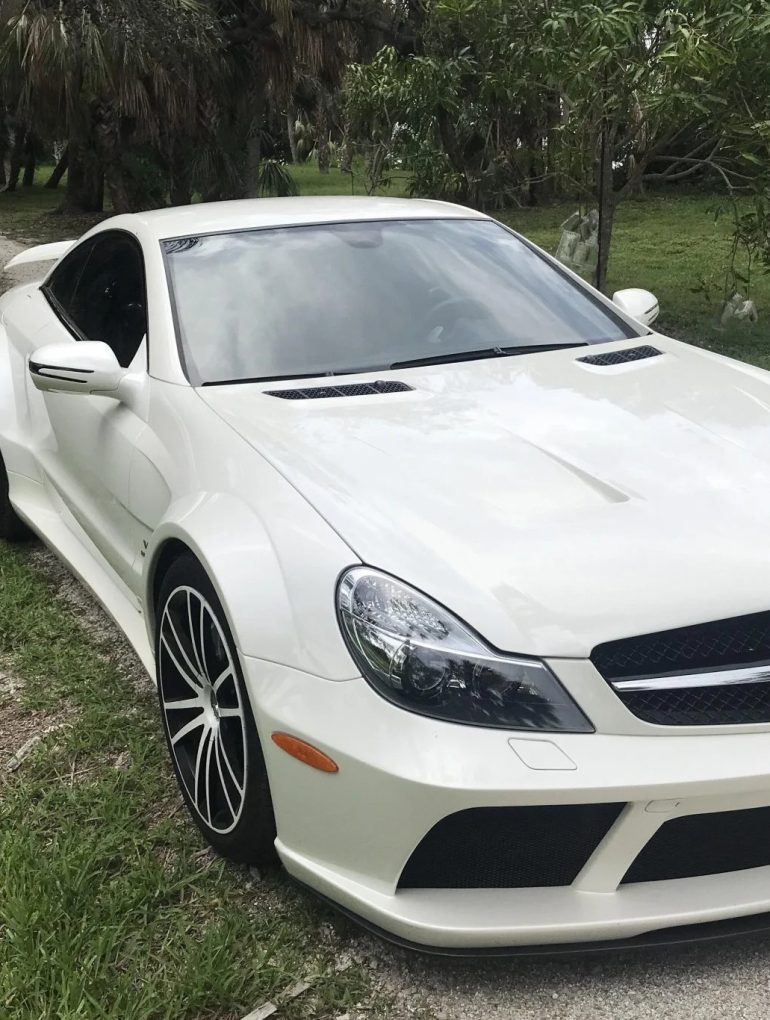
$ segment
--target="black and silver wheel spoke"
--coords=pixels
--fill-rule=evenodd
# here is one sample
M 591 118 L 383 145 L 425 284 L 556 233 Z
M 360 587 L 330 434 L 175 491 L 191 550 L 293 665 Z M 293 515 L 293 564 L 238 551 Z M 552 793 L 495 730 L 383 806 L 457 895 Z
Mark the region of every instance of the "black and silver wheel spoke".
M 197 591 L 187 586 L 174 589 L 166 603 L 160 622 L 158 676 L 161 704 L 165 717 L 172 752 L 187 793 L 203 821 L 219 834 L 234 829 L 242 813 L 246 786 L 246 722 L 233 659 L 220 625 L 210 605 Z

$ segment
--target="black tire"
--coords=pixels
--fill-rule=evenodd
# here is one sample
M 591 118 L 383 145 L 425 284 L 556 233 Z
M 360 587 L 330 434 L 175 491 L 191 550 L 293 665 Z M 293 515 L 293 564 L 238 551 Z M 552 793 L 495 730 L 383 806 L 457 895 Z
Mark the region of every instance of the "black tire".
M 237 862 L 266 868 L 278 862 L 274 846 L 276 831 L 270 789 L 262 751 L 234 641 L 218 596 L 200 563 L 190 554 L 175 560 L 160 583 L 156 613 L 155 644 L 159 701 L 167 746 L 182 795 L 195 824 L 218 854 Z M 194 646 L 189 634 L 199 635 Z
M 2 457 L 0 457 L 0 538 L 10 542 L 18 542 L 28 540 L 31 536 L 31 532 L 24 522 L 17 515 L 10 502 L 8 477 Z

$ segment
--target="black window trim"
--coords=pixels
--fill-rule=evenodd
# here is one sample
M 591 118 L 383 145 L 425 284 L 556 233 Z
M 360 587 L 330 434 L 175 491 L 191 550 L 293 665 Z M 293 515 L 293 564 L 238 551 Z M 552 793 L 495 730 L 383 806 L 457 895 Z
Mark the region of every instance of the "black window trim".
M 104 239 L 117 236 L 128 239 L 138 252 L 140 261 L 145 314 L 145 344 L 146 370 L 149 375 L 149 348 L 150 342 L 148 297 L 147 296 L 147 278 L 144 252 L 140 241 L 132 232 L 123 228 L 108 228 L 81 240 L 70 249 L 42 283 L 40 289 L 59 321 L 78 342 L 88 342 L 90 338 L 83 333 L 58 300 L 51 289 L 50 284 L 64 260 L 68 258 L 87 245 L 93 246 Z M 87 268 L 91 253 L 89 250 L 85 266 Z
M 299 228 L 402 222 L 462 221 L 491 222 L 512 235 L 539 258 L 550 266 L 625 331 L 631 331 L 625 340 L 637 339 L 654 334 L 653 330 L 628 321 L 607 296 L 599 292 L 577 274 L 573 274 L 554 257 L 514 229 L 497 219 L 468 210 L 468 216 L 451 216 L 445 215 L 384 217 L 300 222 L 284 224 L 265 224 L 194 232 L 160 238 L 159 244 L 163 261 L 178 357 L 184 375 L 191 387 L 246 384 L 264 380 L 249 379 L 206 382 L 194 375 L 186 360 L 175 290 L 165 245 L 192 237 L 203 238 Z M 330 373 L 273 377 L 265 381 L 289 381 L 293 379 L 323 378 Z M 332 374 L 366 374 L 360 370 Z M 599 341 L 590 346 L 599 346 L 606 341 Z

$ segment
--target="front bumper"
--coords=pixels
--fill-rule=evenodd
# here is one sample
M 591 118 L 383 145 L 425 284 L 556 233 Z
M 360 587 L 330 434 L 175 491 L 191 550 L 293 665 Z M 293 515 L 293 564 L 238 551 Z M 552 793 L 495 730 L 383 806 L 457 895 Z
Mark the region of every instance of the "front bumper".
M 770 912 L 770 866 L 716 875 L 620 885 L 628 868 L 661 825 L 679 816 L 770 806 L 770 733 L 754 728 L 745 732 L 684 734 L 664 732 L 529 735 L 443 723 L 400 710 L 382 699 L 362 680 L 332 682 L 259 660 L 244 658 L 245 675 L 264 750 L 276 812 L 278 852 L 289 874 L 375 927 L 405 942 L 449 950 L 606 942 L 629 939 L 658 930 Z M 623 803 L 619 817 L 571 884 L 553 888 L 397 889 L 402 868 L 427 832 L 444 817 L 468 808 Z M 285 730 L 316 745 L 338 762 L 338 774 L 317 772 L 285 754 L 269 740 L 273 731 Z

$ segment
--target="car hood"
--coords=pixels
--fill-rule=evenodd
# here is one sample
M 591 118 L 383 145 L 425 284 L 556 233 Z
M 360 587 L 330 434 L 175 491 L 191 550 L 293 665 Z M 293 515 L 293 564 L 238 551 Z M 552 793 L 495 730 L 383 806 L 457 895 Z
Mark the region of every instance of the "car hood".
M 325 399 L 281 399 L 264 391 L 289 388 L 290 383 L 206 387 L 199 391 L 206 403 L 291 481 L 363 561 L 395 574 L 447 605 L 501 650 L 549 656 L 584 656 L 605 640 L 770 608 L 770 374 L 661 337 L 651 337 L 661 355 L 611 366 L 588 365 L 580 357 L 634 346 L 627 341 L 595 348 L 556 351 L 332 380 L 336 384 L 394 378 L 412 387 L 411 391 Z

